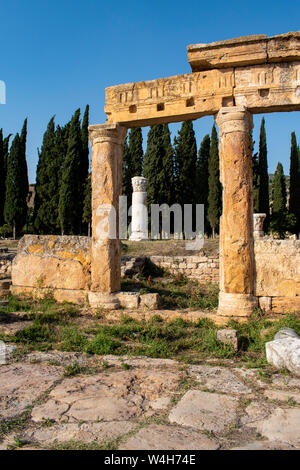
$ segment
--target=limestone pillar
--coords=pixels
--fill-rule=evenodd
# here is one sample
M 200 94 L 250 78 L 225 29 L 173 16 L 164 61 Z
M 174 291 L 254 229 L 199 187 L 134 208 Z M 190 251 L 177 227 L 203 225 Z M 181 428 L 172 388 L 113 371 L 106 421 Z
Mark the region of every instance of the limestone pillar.
M 120 280 L 121 258 L 119 234 L 119 198 L 122 186 L 122 169 L 123 147 L 126 134 L 126 129 L 120 125 L 114 124 L 95 125 L 89 126 L 89 136 L 92 149 L 92 242 L 91 265 L 91 280 L 90 305 L 95 306 L 115 302 L 109 294 L 120 291 Z
M 133 193 L 132 194 L 132 216 L 130 241 L 131 240 L 139 241 L 148 239 L 148 223 L 147 200 L 147 179 L 143 177 L 137 176 L 132 178 Z
M 254 293 L 254 253 L 253 230 L 253 204 L 252 163 L 250 141 L 250 133 L 253 126 L 252 121 L 252 115 L 243 107 L 222 107 L 216 117 L 216 121 L 219 128 L 220 177 L 223 188 L 223 206 L 220 224 L 220 289 L 218 314 L 225 316 L 249 316 L 258 303 Z
M 255 239 L 264 237 L 264 233 L 263 226 L 266 215 L 265 213 L 254 213 L 253 216 L 253 220 L 254 230 L 253 234 Z

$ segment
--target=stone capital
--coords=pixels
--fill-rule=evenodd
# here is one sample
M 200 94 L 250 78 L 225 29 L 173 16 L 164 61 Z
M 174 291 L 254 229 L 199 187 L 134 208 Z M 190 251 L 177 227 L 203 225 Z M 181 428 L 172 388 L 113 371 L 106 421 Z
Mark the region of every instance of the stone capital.
M 253 123 L 252 114 L 248 111 L 246 107 L 242 106 L 236 106 L 232 107 L 222 107 L 219 112 L 215 116 L 215 120 L 218 126 L 220 136 L 230 133 L 235 132 L 243 132 L 245 133 L 250 132 L 253 127 Z
M 147 185 L 148 181 L 146 178 L 139 176 L 135 176 L 137 177 L 133 177 L 131 181 L 132 181 L 132 185 L 134 193 L 135 192 L 146 192 L 147 190 Z
M 124 145 L 125 140 L 127 131 L 127 129 L 117 123 L 110 123 L 112 124 L 92 125 L 89 126 L 89 139 L 91 146 L 93 146 L 98 143 L 109 142 L 119 145 Z

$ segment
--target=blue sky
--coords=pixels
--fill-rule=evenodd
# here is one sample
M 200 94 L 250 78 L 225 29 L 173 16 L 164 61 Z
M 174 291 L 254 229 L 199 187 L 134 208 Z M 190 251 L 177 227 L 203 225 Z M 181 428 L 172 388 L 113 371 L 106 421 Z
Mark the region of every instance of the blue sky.
M 5 81 L 7 89 L 7 104 L 0 106 L 0 125 L 6 134 L 20 131 L 25 117 L 28 117 L 28 134 L 27 157 L 30 182 L 34 182 L 37 162 L 37 148 L 41 146 L 43 133 L 51 116 L 56 115 L 56 122 L 62 124 L 68 121 L 76 108 L 80 107 L 83 111 L 86 104 L 90 105 L 90 124 L 104 123 L 106 118 L 104 111 L 105 87 L 123 83 L 152 79 L 191 72 L 187 59 L 186 46 L 195 43 L 204 43 L 252 34 L 262 34 L 273 35 L 300 29 L 300 0 L 294 0 L 213 1 L 143 0 L 112 1 L 92 0 L 79 1 L 75 0 L 0 0 L 0 24 L 1 58 L 0 79 Z M 268 145 L 269 171 L 274 172 L 278 161 L 283 162 L 285 173 L 289 172 L 290 132 L 295 131 L 300 142 L 300 112 L 269 114 L 265 115 Z M 205 134 L 211 131 L 213 119 L 209 117 L 198 120 L 194 124 L 198 145 Z M 261 115 L 254 117 L 254 136 L 257 145 Z M 177 132 L 178 125 L 170 125 L 173 135 Z M 147 128 L 143 133 L 146 139 Z

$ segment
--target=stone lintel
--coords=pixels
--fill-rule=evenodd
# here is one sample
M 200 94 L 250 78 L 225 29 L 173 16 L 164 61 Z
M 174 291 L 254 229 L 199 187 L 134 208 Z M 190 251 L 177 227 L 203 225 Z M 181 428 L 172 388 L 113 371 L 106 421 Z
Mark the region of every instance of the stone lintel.
M 271 112 L 300 110 L 300 55 L 296 61 L 253 65 L 234 68 L 230 67 L 196 72 L 148 81 L 127 84 L 110 87 L 106 89 L 106 103 L 105 108 L 108 123 L 118 123 L 127 128 L 196 119 L 208 115 L 215 115 L 221 107 L 244 106 L 253 114 Z M 92 131 L 94 126 L 90 126 Z
M 273 62 L 292 61 L 300 59 L 300 31 L 269 37 L 265 35 L 258 35 L 248 36 L 220 41 L 207 44 L 196 44 L 187 46 L 188 60 L 191 66 L 192 72 L 203 71 L 216 68 L 239 67 L 249 65 L 265 64 Z

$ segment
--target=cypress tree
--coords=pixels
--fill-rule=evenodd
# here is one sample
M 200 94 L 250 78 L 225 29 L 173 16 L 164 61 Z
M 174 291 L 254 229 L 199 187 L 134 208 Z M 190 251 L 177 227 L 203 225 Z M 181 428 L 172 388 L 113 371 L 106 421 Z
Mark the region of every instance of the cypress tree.
M 129 142 L 130 164 L 132 177 L 136 176 L 140 176 L 142 173 L 143 151 L 142 142 L 143 142 L 142 135 L 142 131 L 140 127 L 136 127 L 131 129 L 129 136 Z
M 272 186 L 272 196 L 273 202 L 271 222 L 271 228 L 276 231 L 282 236 L 287 229 L 286 222 L 286 217 L 287 213 L 286 206 L 287 199 L 286 190 L 286 183 L 282 165 L 279 161 L 275 174 Z
M 3 137 L 3 132 L 1 128 L 0 131 L 0 225 L 3 225 L 4 219 L 3 210 L 4 212 L 5 192 L 5 181 L 6 177 L 4 159 Z
M 279 162 L 277 166 L 276 171 L 274 177 L 272 188 L 272 196 L 273 202 L 272 213 L 279 214 L 283 214 L 286 209 L 286 203 L 287 199 L 286 194 L 286 185 L 284 173 L 282 164 Z
M 4 209 L 5 201 L 6 187 L 7 165 L 9 149 L 9 141 L 12 134 L 10 134 L 5 138 L 3 140 L 2 128 L 0 132 L 0 139 L 2 142 L 2 146 L 0 142 L 0 153 L 1 157 L 0 162 L 0 179 L 1 177 L 0 184 L 0 224 L 3 224 L 5 220 L 4 217 Z
M 196 180 L 196 202 L 200 204 L 204 204 L 204 218 L 205 232 L 208 233 L 209 231 L 209 226 L 207 218 L 208 204 L 208 198 L 209 188 L 208 184 L 209 174 L 208 167 L 210 151 L 210 135 L 205 135 L 200 145 L 197 162 Z
M 4 210 L 4 215 L 5 221 L 12 227 L 14 239 L 17 233 L 22 229 L 26 221 L 27 213 L 27 194 L 24 198 L 24 180 L 23 143 L 20 138 L 19 134 L 16 134 L 11 146 L 8 159 L 7 165 L 6 192 Z
M 219 162 L 218 139 L 217 133 L 215 125 L 213 125 L 211 136 L 210 152 L 209 156 L 208 167 L 208 171 L 209 175 L 208 180 L 208 204 L 207 217 L 212 230 L 213 237 L 215 237 L 215 233 L 218 229 L 219 225 L 219 218 L 221 214 L 222 200 L 222 190 L 220 180 Z
M 20 137 L 21 153 L 22 175 L 23 173 L 22 188 L 23 196 L 27 201 L 29 189 L 28 172 L 26 157 L 26 152 L 27 130 L 27 117 L 24 121 L 24 122 Z
M 60 146 L 56 147 L 57 142 L 61 136 L 61 130 L 59 126 L 55 132 L 54 116 L 49 122 L 43 137 L 43 142 L 38 162 L 36 182 L 36 189 L 34 209 L 34 226 L 38 233 L 47 234 L 54 234 L 59 233 L 58 217 L 59 187 L 62 159 L 62 155 L 60 152 Z
M 195 189 L 196 177 L 197 149 L 196 141 L 192 121 L 186 121 L 182 123 L 181 128 L 175 141 L 174 155 L 175 159 L 175 175 L 177 198 L 177 202 L 181 204 L 182 208 L 184 204 L 194 204 L 196 199 Z
M 132 188 L 131 179 L 130 160 L 130 156 L 128 143 L 127 136 L 124 144 L 123 153 L 123 161 L 122 166 L 123 164 L 122 177 L 122 194 L 128 197 L 128 204 L 131 205 L 131 200 Z
M 80 208 L 81 216 L 81 220 L 83 223 L 83 211 L 85 195 L 89 169 L 89 141 L 88 137 L 89 137 L 88 131 L 89 121 L 89 105 L 87 105 L 85 111 L 82 122 L 81 133 L 82 151 L 80 161 L 80 170 L 79 177 L 80 175 L 79 190 L 79 197 L 81 206 Z
M 162 144 L 163 148 L 162 163 L 162 167 L 157 169 L 158 173 L 159 183 L 161 195 L 161 200 L 170 206 L 177 201 L 175 199 L 174 188 L 174 180 L 173 167 L 174 153 L 171 141 L 171 135 L 168 124 L 163 124 L 162 133 Z
M 291 137 L 290 163 L 290 183 L 289 206 L 289 214 L 296 216 L 296 225 L 295 227 L 298 234 L 300 230 L 300 152 L 297 143 L 295 132 L 291 132 Z
M 59 217 L 62 234 L 78 234 L 80 229 L 80 225 L 82 218 L 82 206 L 81 201 L 78 200 L 78 189 L 80 186 L 80 158 L 82 150 L 80 119 L 80 110 L 78 109 L 72 118 L 69 129 L 68 146 L 67 153 L 63 165 L 59 197 Z
M 136 176 L 141 176 L 142 172 L 143 158 L 142 135 L 142 131 L 140 127 L 137 127 L 130 130 L 128 141 L 127 137 L 124 145 L 123 158 L 123 194 L 127 196 L 129 205 L 131 204 L 132 192 L 132 186 L 131 179 Z
M 269 203 L 269 179 L 268 172 L 267 151 L 267 147 L 265 126 L 265 122 L 264 118 L 262 118 L 260 130 L 259 150 L 258 159 L 258 185 L 257 208 L 259 213 L 266 213 L 267 216 L 265 220 L 265 230 L 268 230 L 270 214 Z
M 3 153 L 4 171 L 5 177 L 6 179 L 7 169 L 7 165 L 9 150 L 9 141 L 12 134 L 9 134 L 3 141 Z
M 85 189 L 85 193 L 83 209 L 83 217 L 82 219 L 83 223 L 87 224 L 88 230 L 88 236 L 92 235 L 91 234 L 92 211 L 91 204 L 92 193 L 91 186 L 91 174 L 90 174 L 87 179 Z
M 143 175 L 148 181 L 147 194 L 148 208 L 152 204 L 160 204 L 164 201 L 161 201 L 159 188 L 158 181 L 156 173 L 158 169 L 162 167 L 163 147 L 163 125 L 154 125 L 150 127 L 147 138 L 147 147 L 143 163 Z

